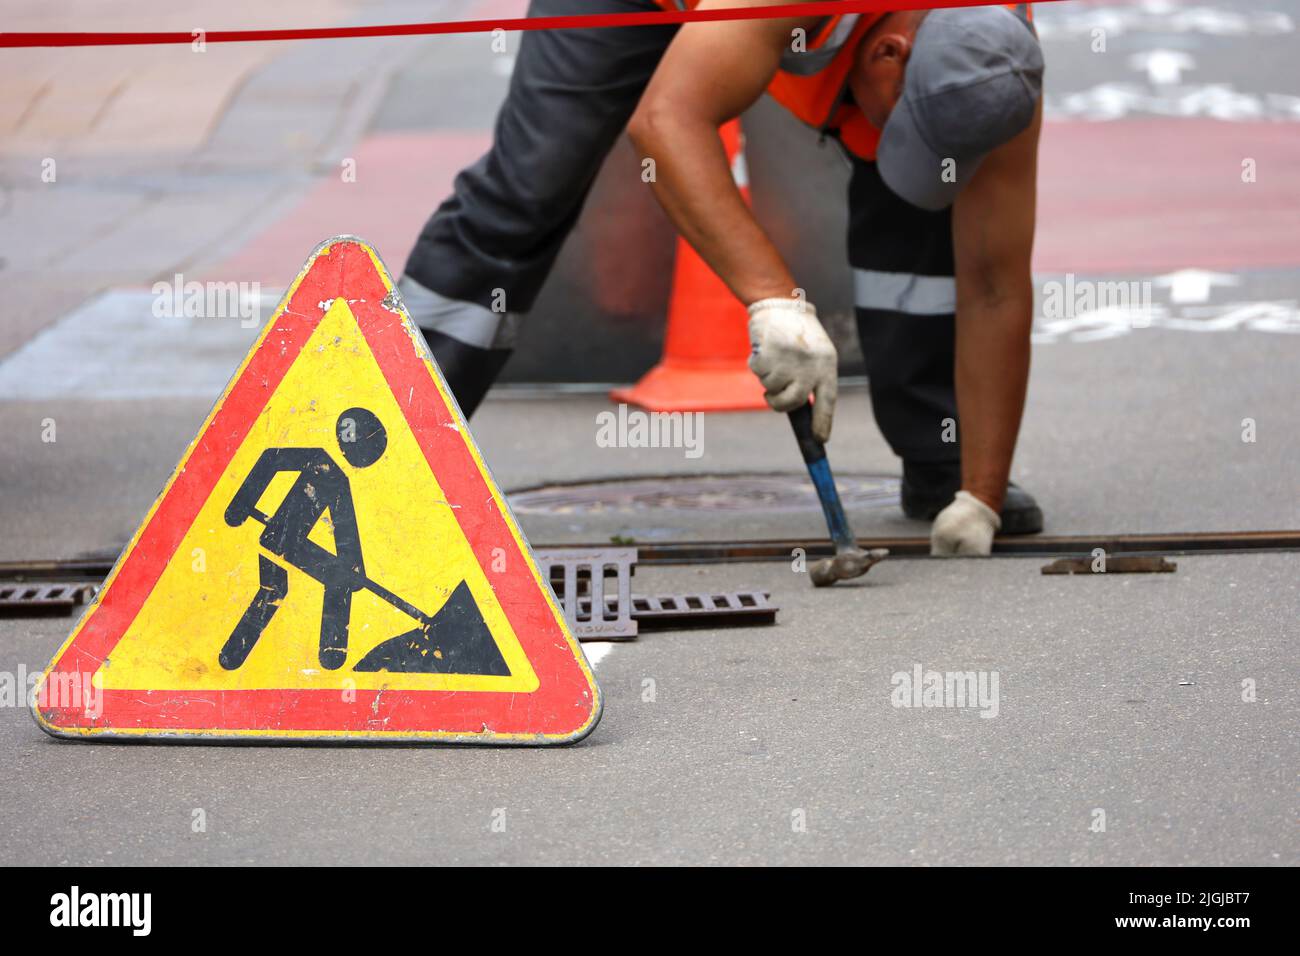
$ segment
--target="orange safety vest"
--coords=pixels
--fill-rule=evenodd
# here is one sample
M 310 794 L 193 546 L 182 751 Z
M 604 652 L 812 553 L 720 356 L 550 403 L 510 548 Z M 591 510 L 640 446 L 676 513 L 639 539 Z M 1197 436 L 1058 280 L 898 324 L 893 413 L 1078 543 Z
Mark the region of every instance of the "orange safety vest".
M 864 159 L 874 160 L 880 134 L 857 106 L 847 100 L 848 81 L 858 43 L 884 13 L 832 15 L 824 18 L 808 39 L 806 51 L 785 51 L 778 72 L 766 91 L 800 121 L 820 131 L 834 133 L 850 151 Z M 666 10 L 694 9 L 700 0 L 656 0 Z M 1007 7 L 1033 21 L 1029 4 L 1008 3 Z

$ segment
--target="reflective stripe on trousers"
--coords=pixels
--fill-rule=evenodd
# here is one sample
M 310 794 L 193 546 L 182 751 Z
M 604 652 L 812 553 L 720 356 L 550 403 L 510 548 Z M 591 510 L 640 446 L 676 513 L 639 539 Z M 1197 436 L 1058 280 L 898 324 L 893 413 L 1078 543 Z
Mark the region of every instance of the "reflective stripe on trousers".
M 516 313 L 497 312 L 473 302 L 452 299 L 424 287 L 408 276 L 404 276 L 397 284 L 408 312 L 417 326 L 424 330 L 435 330 L 462 343 L 482 349 L 497 348 L 512 348 L 516 341 L 519 322 Z
M 950 276 L 925 276 L 907 273 L 881 271 L 858 268 L 854 270 L 854 300 L 857 308 L 893 311 L 917 315 L 940 315 L 955 313 L 955 279 Z

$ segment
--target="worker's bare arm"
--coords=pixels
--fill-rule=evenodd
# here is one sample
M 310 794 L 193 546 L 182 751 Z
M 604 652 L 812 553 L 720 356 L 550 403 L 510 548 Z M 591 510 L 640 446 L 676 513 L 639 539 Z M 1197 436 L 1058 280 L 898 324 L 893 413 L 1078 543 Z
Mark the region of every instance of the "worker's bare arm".
M 736 187 L 716 128 L 739 115 L 761 96 L 778 69 L 782 52 L 790 46 L 795 28 L 812 29 L 817 18 L 782 18 L 686 24 L 672 42 L 629 124 L 629 133 L 641 155 L 654 161 L 656 195 L 679 231 L 745 304 L 769 297 L 790 297 L 796 284 L 771 241 L 757 224 Z M 779 0 L 704 0 L 699 8 L 771 5 Z
M 1041 123 L 1041 102 L 1028 129 L 989 154 L 953 206 L 953 224 L 957 293 L 957 340 L 955 376 L 962 442 L 962 487 L 996 510 L 1001 508 L 1021 419 L 1028 380 L 1033 302 L 1031 261 L 1035 224 L 1037 150 Z

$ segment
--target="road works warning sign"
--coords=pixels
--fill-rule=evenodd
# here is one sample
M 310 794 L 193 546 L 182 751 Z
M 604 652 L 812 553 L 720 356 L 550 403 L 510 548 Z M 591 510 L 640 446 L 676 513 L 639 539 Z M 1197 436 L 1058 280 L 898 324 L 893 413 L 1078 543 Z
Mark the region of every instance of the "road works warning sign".
M 600 697 L 592 673 L 442 378 L 375 251 L 356 238 L 338 238 L 319 246 L 215 406 L 101 591 L 38 684 L 34 710 L 41 727 L 58 736 L 417 740 L 487 743 L 562 743 L 584 738 L 600 718 Z

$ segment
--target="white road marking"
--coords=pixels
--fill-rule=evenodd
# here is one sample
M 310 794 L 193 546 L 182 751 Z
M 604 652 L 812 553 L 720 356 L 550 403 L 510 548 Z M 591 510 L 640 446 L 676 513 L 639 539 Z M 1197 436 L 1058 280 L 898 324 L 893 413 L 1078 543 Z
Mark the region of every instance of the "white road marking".
M 1195 69 L 1196 63 L 1192 56 L 1182 51 L 1158 48 L 1139 52 L 1129 57 L 1129 65 L 1137 70 L 1146 72 L 1149 80 L 1155 86 L 1171 85 L 1179 83 L 1182 73 L 1187 70 Z
M 615 642 L 602 641 L 604 642 L 583 642 L 582 648 L 589 664 L 593 670 L 597 667 L 598 663 L 607 657 L 614 648 Z
M 1196 269 L 1183 269 L 1156 277 L 1152 281 L 1155 286 L 1169 288 L 1171 302 L 1179 304 L 1208 302 L 1212 286 L 1234 286 L 1240 283 L 1240 278 L 1232 274 Z
M 1185 118 L 1205 118 L 1226 121 L 1300 121 L 1300 97 L 1278 92 L 1250 93 L 1236 90 L 1231 83 L 1187 84 L 1174 87 L 1157 87 L 1155 91 L 1138 84 L 1108 81 L 1085 90 L 1044 96 L 1044 114 L 1048 120 L 1082 119 L 1092 121 L 1110 121 L 1141 114 Z
M 1194 34 L 1229 37 L 1276 36 L 1294 32 L 1295 22 L 1291 16 L 1282 11 L 1224 9 L 1207 6 L 1190 6 L 1168 0 L 1145 0 L 1132 5 L 1078 5 L 1046 6 L 1035 10 L 1035 24 L 1042 40 L 1052 40 L 1091 35 L 1094 30 L 1101 29 L 1116 36 L 1135 33 Z
M 1083 343 L 1119 337 L 1138 331 L 1157 330 L 1197 333 L 1250 331 L 1278 334 L 1300 334 L 1300 306 L 1295 299 L 1236 302 L 1198 306 L 1188 306 L 1176 311 L 1165 305 L 1157 304 L 1148 309 L 1109 306 L 1058 319 L 1036 318 L 1030 340 L 1035 344 L 1043 345 L 1061 342 Z

